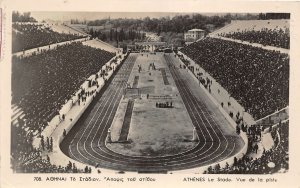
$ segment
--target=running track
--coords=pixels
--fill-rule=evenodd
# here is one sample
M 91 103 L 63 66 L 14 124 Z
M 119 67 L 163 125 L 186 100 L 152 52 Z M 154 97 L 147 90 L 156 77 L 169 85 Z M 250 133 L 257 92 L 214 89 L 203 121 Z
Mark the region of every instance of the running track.
M 199 145 L 190 150 L 173 156 L 157 157 L 138 156 L 138 157 L 126 156 L 114 152 L 108 149 L 105 145 L 106 138 L 108 129 L 111 125 L 123 93 L 123 90 L 129 77 L 130 73 L 137 58 L 138 54 L 130 54 L 116 74 L 101 96 L 97 96 L 94 101 L 90 105 L 86 111 L 62 142 L 60 147 L 65 154 L 77 161 L 94 166 L 98 165 L 99 167 L 123 171 L 156 172 L 164 172 L 199 167 L 223 160 L 235 154 L 237 151 L 236 142 L 241 138 L 234 136 L 224 135 L 213 117 L 213 112 L 209 111 L 203 102 L 196 98 L 193 94 L 177 68 L 170 66 L 170 69 L 166 68 L 166 71 L 170 71 L 177 86 L 190 117 L 196 129 L 200 139 Z M 168 65 L 173 65 L 173 62 L 178 60 L 172 55 L 164 57 Z

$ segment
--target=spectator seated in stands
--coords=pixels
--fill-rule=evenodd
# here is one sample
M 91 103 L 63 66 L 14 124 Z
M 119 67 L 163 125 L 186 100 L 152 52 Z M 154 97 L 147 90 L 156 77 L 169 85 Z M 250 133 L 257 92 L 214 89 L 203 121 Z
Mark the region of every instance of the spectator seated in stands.
M 21 124 L 15 125 L 11 125 L 11 130 L 13 134 L 17 135 L 12 138 L 11 147 L 12 148 L 11 153 L 11 163 L 13 172 L 22 173 L 71 173 L 69 172 L 76 173 L 91 173 L 91 168 L 86 167 L 85 169 L 81 169 L 77 168 L 75 164 L 70 162 L 64 167 L 51 164 L 50 157 L 47 155 L 45 158 L 42 153 L 44 152 L 42 147 L 44 146 L 51 152 L 52 152 L 53 142 L 52 138 L 44 140 L 44 145 L 42 143 L 40 148 L 33 148 L 32 144 L 33 138 L 31 132 L 27 132 L 23 129 L 22 124 L 22 120 L 19 120 Z
M 191 44 L 185 47 L 180 51 L 191 58 L 213 77 L 223 87 L 228 91 L 230 95 L 238 101 L 245 109 L 249 113 L 253 116 L 255 120 L 259 119 L 277 111 L 289 105 L 289 56 L 275 51 L 266 50 L 261 48 L 225 40 L 207 37 L 207 38 Z
M 47 51 L 40 54 L 22 58 L 18 57 L 12 57 L 12 104 L 15 104 L 22 109 L 25 115 L 25 126 L 30 128 L 29 130 L 34 131 L 38 130 L 40 132 L 45 128 L 53 117 L 59 114 L 59 111 L 64 104 L 80 89 L 80 85 L 90 76 L 98 72 L 115 54 L 102 50 L 83 45 L 79 42 L 59 46 L 52 50 Z

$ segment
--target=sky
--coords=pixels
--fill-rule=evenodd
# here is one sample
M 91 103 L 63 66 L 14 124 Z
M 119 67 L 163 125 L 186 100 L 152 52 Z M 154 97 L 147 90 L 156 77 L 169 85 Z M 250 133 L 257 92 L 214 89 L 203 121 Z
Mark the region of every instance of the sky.
M 163 17 L 170 16 L 170 18 L 177 15 L 192 14 L 190 13 L 178 13 L 158 12 L 31 12 L 31 16 L 35 18 L 37 21 L 48 20 L 48 19 L 56 21 L 68 21 L 72 19 L 85 20 L 93 20 L 107 18 L 109 17 L 113 19 L 116 18 L 144 18 L 148 16 L 148 17 L 153 18 L 158 18 Z M 206 13 L 202 15 L 215 15 L 217 14 L 210 13 Z M 218 15 L 222 14 L 223 13 L 218 13 Z
M 40 21 L 48 19 L 58 21 L 66 21 L 71 19 L 88 20 L 93 20 L 107 18 L 109 17 L 113 19 L 116 18 L 144 18 L 148 16 L 151 18 L 157 18 L 161 17 L 168 16 L 172 17 L 179 14 L 180 13 L 174 13 L 144 12 L 31 12 L 31 16 L 35 18 L 36 20 Z

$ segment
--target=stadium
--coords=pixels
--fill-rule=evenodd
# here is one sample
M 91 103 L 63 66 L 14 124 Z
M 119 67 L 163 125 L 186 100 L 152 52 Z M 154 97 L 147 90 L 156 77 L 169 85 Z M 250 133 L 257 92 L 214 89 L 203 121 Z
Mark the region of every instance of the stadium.
M 285 13 L 236 14 L 208 16 L 197 14 L 176 15 L 172 17 L 133 19 L 121 18 L 100 18 L 96 20 L 80 19 L 80 13 L 71 20 L 36 20 L 34 12 L 26 12 L 22 13 L 15 11 L 12 16 L 12 53 L 11 150 L 11 167 L 14 173 L 152 173 L 173 174 L 177 173 L 228 174 L 263 174 L 286 173 L 289 168 L 289 81 L 290 15 Z

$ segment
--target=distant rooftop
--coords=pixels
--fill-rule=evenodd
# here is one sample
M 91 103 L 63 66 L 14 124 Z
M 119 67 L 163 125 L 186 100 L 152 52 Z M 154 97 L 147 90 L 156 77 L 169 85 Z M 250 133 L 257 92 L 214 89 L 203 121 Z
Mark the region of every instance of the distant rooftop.
M 205 31 L 201 29 L 190 29 L 192 30 L 187 30 L 190 31 Z

